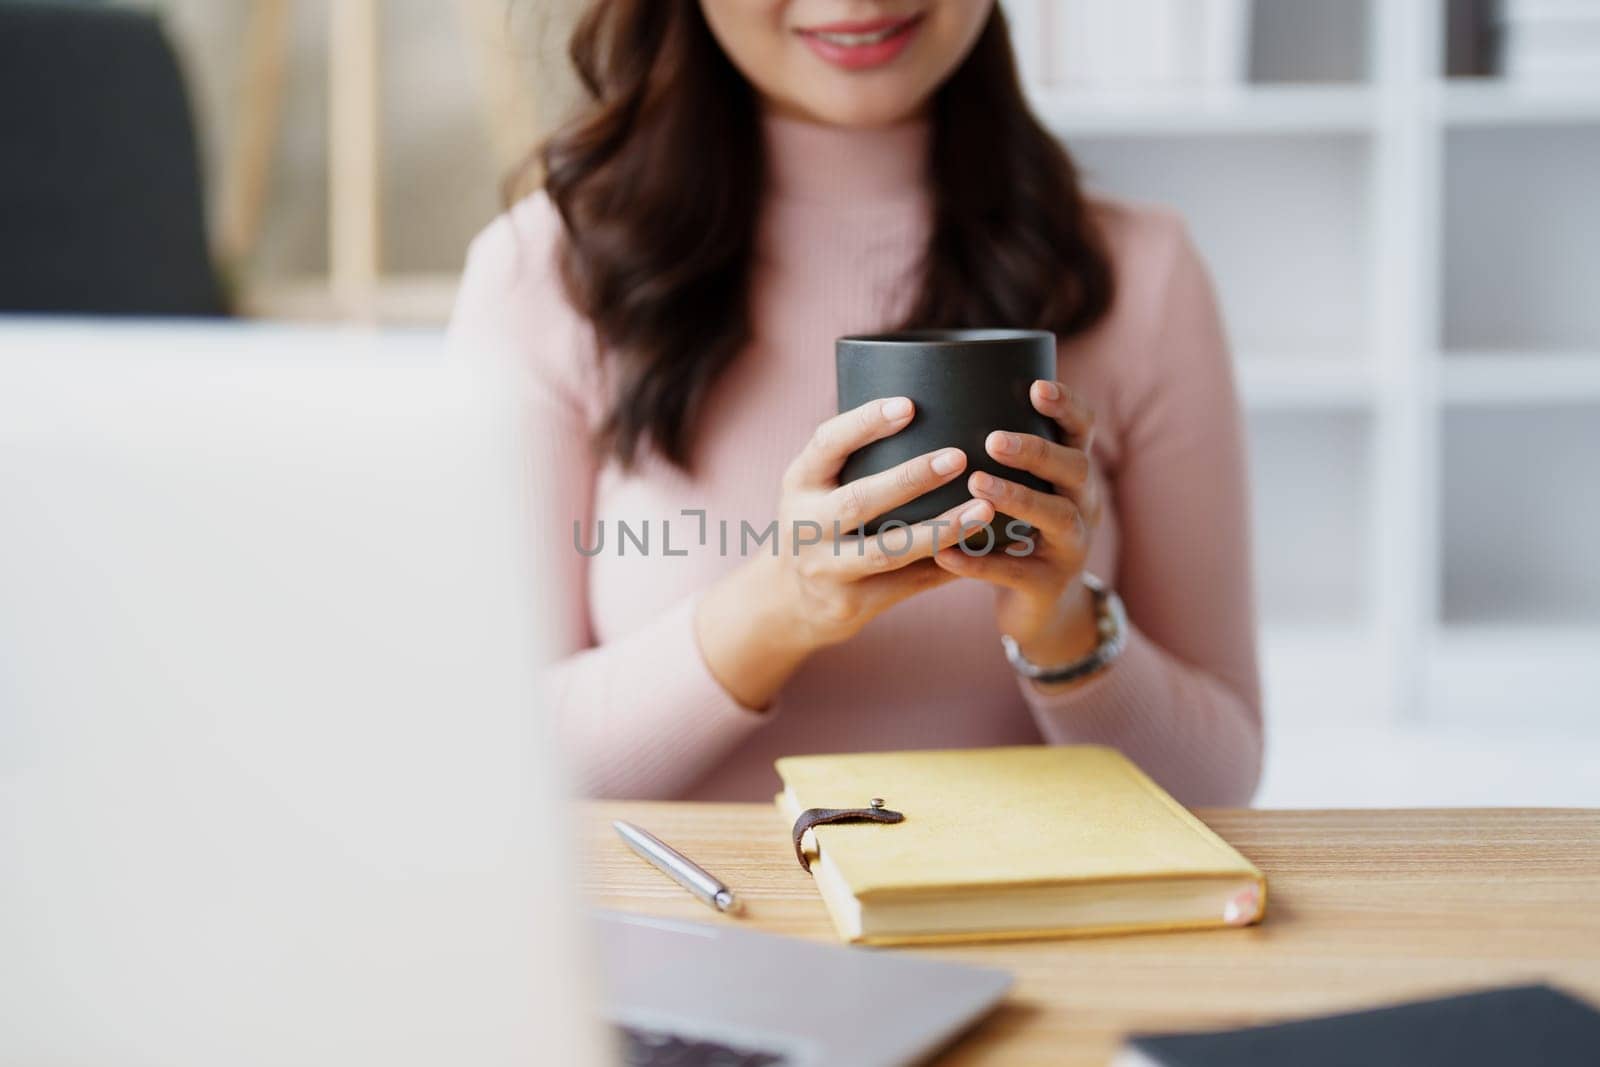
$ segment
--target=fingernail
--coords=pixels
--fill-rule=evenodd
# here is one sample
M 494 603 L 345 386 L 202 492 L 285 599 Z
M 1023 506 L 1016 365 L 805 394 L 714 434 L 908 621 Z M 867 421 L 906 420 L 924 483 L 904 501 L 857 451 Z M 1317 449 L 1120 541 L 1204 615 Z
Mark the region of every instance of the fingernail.
M 958 518 L 958 524 L 965 525 L 977 525 L 987 521 L 987 505 L 982 503 L 975 503 L 960 514 Z
M 970 488 L 977 493 L 986 493 L 994 489 L 995 479 L 983 471 L 974 473 L 970 481 Z
M 909 416 L 912 412 L 912 404 L 909 399 L 902 397 L 890 399 L 884 402 L 881 407 L 881 413 L 886 420 L 895 421 Z
M 950 449 L 939 453 L 933 460 L 931 465 L 933 472 L 941 476 L 952 474 L 961 468 L 963 455 L 959 450 Z
M 1020 446 L 1019 440 L 1015 434 L 1004 432 L 998 432 L 994 435 L 992 443 L 994 451 L 1004 454 L 1009 454 L 1017 452 Z
M 1042 380 L 1040 383 L 1040 393 L 1047 400 L 1053 401 L 1059 399 L 1061 393 L 1060 388 L 1054 381 Z

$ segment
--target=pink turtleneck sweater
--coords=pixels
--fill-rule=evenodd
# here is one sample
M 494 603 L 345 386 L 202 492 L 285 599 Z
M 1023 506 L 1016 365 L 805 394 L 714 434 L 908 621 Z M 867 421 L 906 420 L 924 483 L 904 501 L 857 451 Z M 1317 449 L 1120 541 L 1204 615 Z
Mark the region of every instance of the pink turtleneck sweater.
M 1178 217 L 1163 211 L 1099 201 L 1095 210 L 1114 261 L 1118 290 L 1114 308 L 1094 330 L 1059 346 L 1059 379 L 1088 399 L 1098 413 L 1094 457 L 1106 487 L 1106 505 L 1087 566 L 1120 589 L 1134 631 L 1114 667 L 1079 687 L 1047 694 L 1016 677 L 999 646 L 990 587 L 967 578 L 914 597 L 877 618 L 852 640 L 812 655 L 765 712 L 742 708 L 710 674 L 695 640 L 694 611 L 701 590 L 738 564 L 740 520 L 760 530 L 774 519 L 781 472 L 820 422 L 835 412 L 834 338 L 896 325 L 909 305 L 929 224 L 924 172 L 928 129 L 917 123 L 880 130 L 849 130 L 768 118 L 769 179 L 753 291 L 753 342 L 715 388 L 704 415 L 691 474 L 652 456 L 633 472 L 595 459 L 588 442 L 602 408 L 606 378 L 590 329 L 565 298 L 551 258 L 562 236 L 559 218 L 542 193 L 518 204 L 475 239 L 449 333 L 458 356 L 510 360 L 525 379 L 538 537 L 557 578 L 545 597 L 558 648 L 549 703 L 586 790 L 600 796 L 766 800 L 779 788 L 771 763 L 782 754 L 1095 741 L 1118 747 L 1186 804 L 1246 804 L 1259 778 L 1262 738 L 1251 591 L 1247 489 L 1240 416 L 1226 343 L 1209 277 Z M 618 537 L 617 521 L 650 529 L 649 555 Z M 590 559 L 574 548 L 575 520 L 589 549 L 603 520 L 604 551 Z M 699 522 L 684 509 L 704 509 L 707 535 L 701 546 Z M 718 550 L 722 523 L 727 522 L 729 554 Z M 664 553 L 662 522 L 670 521 L 670 557 Z

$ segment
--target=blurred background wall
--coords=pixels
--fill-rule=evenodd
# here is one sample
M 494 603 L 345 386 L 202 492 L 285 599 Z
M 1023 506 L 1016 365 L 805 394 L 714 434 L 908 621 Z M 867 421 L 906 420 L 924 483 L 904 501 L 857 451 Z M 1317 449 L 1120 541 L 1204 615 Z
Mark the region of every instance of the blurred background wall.
M 1600 803 L 1600 340 L 1600 0 L 1006 0 L 1028 91 L 1040 116 L 1073 150 L 1094 190 L 1168 204 L 1183 212 L 1217 279 L 1252 437 L 1256 556 L 1269 726 L 1267 805 Z M 448 313 L 467 242 L 500 209 L 499 180 L 574 99 L 563 46 L 581 0 L 168 0 L 134 5 L 161 11 L 191 85 L 214 239 L 242 310 L 255 317 L 439 327 Z
M 451 274 L 459 269 L 467 241 L 501 208 L 499 181 L 515 161 L 495 142 L 493 122 L 522 123 L 519 151 L 527 150 L 572 101 L 573 85 L 564 56 L 565 43 L 580 0 L 380 0 L 377 21 L 381 112 L 382 264 L 385 273 L 436 279 L 441 290 L 427 293 L 419 317 L 436 318 Z M 264 224 L 248 259 L 238 266 L 268 312 L 276 310 L 275 295 L 327 272 L 330 6 L 345 0 L 302 0 L 282 4 L 286 13 L 281 105 L 263 206 Z M 220 232 L 242 117 L 263 104 L 249 78 L 252 45 L 262 5 L 252 0 L 163 0 L 133 4 L 163 12 L 189 78 L 199 128 L 214 231 Z M 491 58 L 513 68 L 523 98 L 515 115 L 497 115 Z M 285 312 L 318 318 L 323 310 L 315 301 L 290 301 Z

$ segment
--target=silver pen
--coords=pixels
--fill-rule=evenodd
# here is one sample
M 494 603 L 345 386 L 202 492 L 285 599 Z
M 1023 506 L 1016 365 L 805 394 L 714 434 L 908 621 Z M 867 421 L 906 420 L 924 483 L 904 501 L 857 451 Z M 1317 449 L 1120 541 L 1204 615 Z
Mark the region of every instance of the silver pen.
M 736 913 L 740 908 L 740 901 L 725 884 L 678 851 L 645 830 L 623 820 L 616 820 L 611 824 L 630 848 L 705 903 L 724 913 Z

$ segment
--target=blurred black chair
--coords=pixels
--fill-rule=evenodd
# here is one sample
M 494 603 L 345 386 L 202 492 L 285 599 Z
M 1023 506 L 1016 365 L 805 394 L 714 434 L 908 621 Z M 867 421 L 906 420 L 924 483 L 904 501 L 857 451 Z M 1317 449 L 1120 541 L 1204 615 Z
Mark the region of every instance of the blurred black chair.
M 224 313 L 224 298 L 207 246 L 198 159 L 189 103 L 175 58 L 156 18 L 148 14 L 93 5 L 0 2 L 0 311 L 209 316 Z

